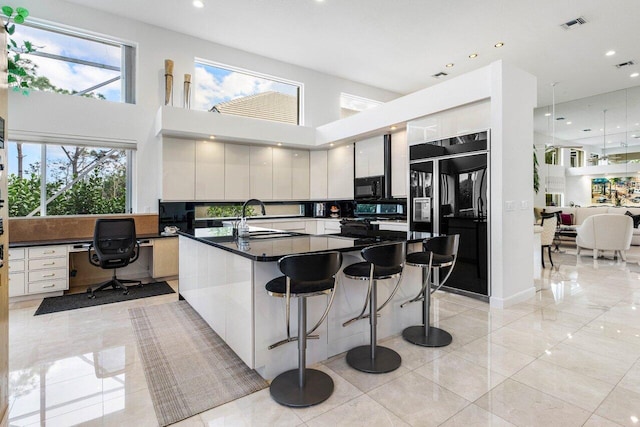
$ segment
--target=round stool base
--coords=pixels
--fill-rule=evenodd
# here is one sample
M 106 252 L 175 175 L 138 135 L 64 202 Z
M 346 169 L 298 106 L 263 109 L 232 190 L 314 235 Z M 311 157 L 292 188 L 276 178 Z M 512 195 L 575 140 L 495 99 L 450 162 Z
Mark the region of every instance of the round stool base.
M 368 345 L 353 348 L 347 352 L 346 359 L 347 363 L 352 367 L 357 370 L 368 373 L 386 373 L 396 370 L 401 364 L 401 356 L 395 351 L 385 347 L 380 346 L 376 346 L 375 359 L 370 359 L 371 347 Z
M 323 372 L 313 369 L 306 369 L 306 379 L 304 388 L 299 388 L 299 372 L 297 368 L 283 373 L 279 375 L 271 382 L 270 389 L 271 397 L 279 404 L 290 407 L 309 407 L 321 403 L 330 397 L 334 389 L 334 383 L 330 376 Z
M 447 332 L 438 328 L 429 326 L 429 331 L 428 336 L 425 336 L 425 329 L 423 325 L 418 326 L 412 326 L 404 329 L 402 335 L 405 340 L 413 344 L 426 347 L 441 347 L 449 345 L 452 341 L 452 336 Z

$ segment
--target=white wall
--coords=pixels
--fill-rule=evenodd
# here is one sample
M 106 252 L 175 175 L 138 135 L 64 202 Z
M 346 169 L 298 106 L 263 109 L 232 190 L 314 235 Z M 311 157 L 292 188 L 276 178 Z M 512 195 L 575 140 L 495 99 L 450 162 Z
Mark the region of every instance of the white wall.
M 24 0 L 19 4 L 29 10 L 32 18 L 50 21 L 137 44 L 136 105 L 125 105 L 54 94 L 44 94 L 33 92 L 27 98 L 12 92 L 9 102 L 9 138 L 14 131 L 29 132 L 52 133 L 60 136 L 71 135 L 84 138 L 123 139 L 136 141 L 138 146 L 136 157 L 136 175 L 134 179 L 134 210 L 156 212 L 159 195 L 157 182 L 161 181 L 159 169 L 159 142 L 153 128 L 156 113 L 164 101 L 164 59 L 174 59 L 174 106 L 181 106 L 183 73 L 194 74 L 194 58 L 199 57 L 304 83 L 304 125 L 316 127 L 340 118 L 339 98 L 341 91 L 385 102 L 395 98 L 398 94 L 357 83 L 181 34 L 168 30 L 58 0 Z
M 577 205 L 582 206 L 587 206 L 591 205 L 591 176 L 566 176 L 565 179 L 566 186 L 565 199 L 565 205 L 568 205 L 572 202 Z

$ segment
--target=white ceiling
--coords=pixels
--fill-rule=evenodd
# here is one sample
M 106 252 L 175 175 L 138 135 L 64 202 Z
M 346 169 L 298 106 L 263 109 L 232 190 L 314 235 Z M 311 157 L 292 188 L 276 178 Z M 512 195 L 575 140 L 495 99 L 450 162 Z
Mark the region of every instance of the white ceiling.
M 498 59 L 508 61 L 538 77 L 539 106 L 551 104 L 551 82 L 560 82 L 556 95 L 557 103 L 640 84 L 640 78 L 629 78 L 631 71 L 640 71 L 638 64 L 631 69 L 616 69 L 613 65 L 633 59 L 640 62 L 640 1 L 636 0 L 482 0 L 383 0 L 204 0 L 205 8 L 196 10 L 188 0 L 68 0 L 73 3 L 103 10 L 276 59 L 400 93 L 406 94 L 440 82 L 429 76 L 444 70 L 452 77 L 486 65 Z M 582 15 L 589 23 L 568 31 L 559 25 Z M 612 48 L 617 54 L 606 58 L 604 53 Z M 498 50 L 492 46 L 501 40 L 506 44 Z M 467 58 L 470 53 L 479 53 L 476 59 Z M 453 68 L 445 68 L 446 63 L 455 63 Z

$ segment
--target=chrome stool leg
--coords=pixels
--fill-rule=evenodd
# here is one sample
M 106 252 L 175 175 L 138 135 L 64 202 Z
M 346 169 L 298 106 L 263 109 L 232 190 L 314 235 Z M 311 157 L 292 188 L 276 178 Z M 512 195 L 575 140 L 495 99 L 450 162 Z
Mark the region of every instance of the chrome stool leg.
M 429 281 L 430 274 L 425 273 L 425 267 L 422 270 L 424 284 L 423 287 L 423 325 L 407 327 L 403 331 L 402 335 L 405 340 L 413 344 L 426 347 L 441 347 L 449 345 L 452 341 L 452 336 L 447 332 L 439 328 L 430 326 L 431 287 Z M 433 271 L 434 276 L 435 288 L 438 289 L 439 285 L 439 271 Z
M 397 369 L 401 364 L 401 356 L 393 350 L 382 346 L 377 346 L 377 280 L 372 280 L 372 288 L 369 296 L 370 300 L 369 304 L 370 308 L 369 320 L 370 326 L 370 344 L 356 347 L 348 351 L 346 357 L 347 363 L 353 368 L 366 373 L 386 373 Z
M 280 404 L 291 407 L 306 407 L 318 404 L 329 398 L 333 392 L 334 384 L 330 376 L 323 372 L 313 369 L 306 368 L 307 312 L 306 297 L 299 297 L 298 302 L 298 368 L 284 372 L 276 377 L 272 382 L 270 386 L 270 392 L 273 399 Z

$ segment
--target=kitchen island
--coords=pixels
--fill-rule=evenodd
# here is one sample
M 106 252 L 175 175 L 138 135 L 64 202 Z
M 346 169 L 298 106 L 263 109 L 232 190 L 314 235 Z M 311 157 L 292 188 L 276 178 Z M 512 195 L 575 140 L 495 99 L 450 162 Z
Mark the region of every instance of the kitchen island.
M 253 368 L 265 378 L 270 379 L 282 372 L 297 367 L 297 347 L 293 342 L 268 351 L 268 346 L 286 337 L 285 307 L 283 299 L 269 296 L 264 285 L 273 278 L 282 275 L 276 263 L 282 256 L 335 250 L 343 253 L 343 268 L 361 260 L 360 250 L 376 241 L 408 240 L 410 251 L 420 249 L 422 239 L 429 237 L 427 233 L 388 233 L 381 239 L 361 239 L 330 235 L 313 235 L 252 228 L 249 238 L 234 239 L 232 227 L 213 227 L 181 232 L 179 237 L 180 269 L 180 294 L 203 318 L 249 367 Z M 343 327 L 343 323 L 361 312 L 366 298 L 367 282 L 346 279 L 340 272 L 336 284 L 336 294 L 332 308 L 327 319 L 316 332 L 320 338 L 308 340 L 307 357 L 308 364 L 313 364 L 368 342 L 369 320 L 364 319 Z M 421 304 L 411 304 L 401 309 L 400 304 L 417 295 L 421 285 L 421 269 L 407 267 L 402 277 L 399 291 L 381 313 L 378 323 L 378 337 L 382 338 L 398 334 L 406 327 L 421 322 Z M 328 301 L 328 295 L 308 299 L 308 324 L 313 325 L 320 317 Z M 385 301 L 395 286 L 395 280 L 380 281 L 378 301 Z M 291 323 L 292 337 L 296 334 L 297 324 L 295 303 L 292 308 Z

